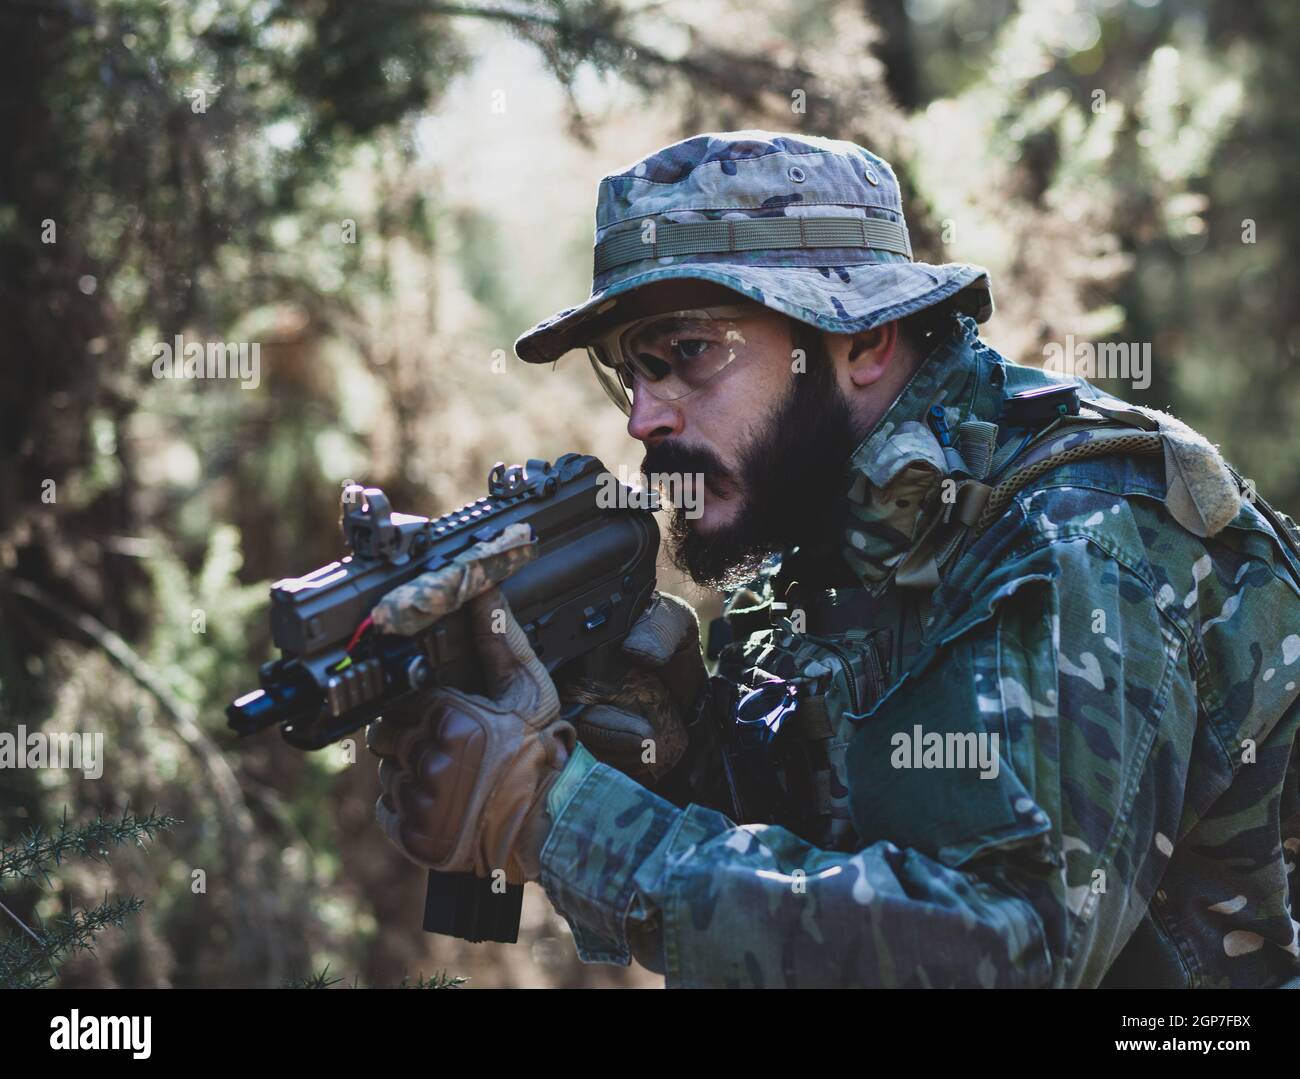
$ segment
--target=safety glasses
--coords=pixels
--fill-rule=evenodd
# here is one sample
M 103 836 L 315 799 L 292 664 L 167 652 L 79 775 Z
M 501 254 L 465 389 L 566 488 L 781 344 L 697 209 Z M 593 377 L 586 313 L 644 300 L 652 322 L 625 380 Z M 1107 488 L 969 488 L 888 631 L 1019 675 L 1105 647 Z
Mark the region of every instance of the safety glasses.
M 587 350 L 593 368 L 608 397 L 627 415 L 631 412 L 634 391 L 643 391 L 660 400 L 677 401 L 699 390 L 732 363 L 743 356 L 749 347 L 744 335 L 744 320 L 764 308 L 752 303 L 681 310 L 644 317 L 612 328 L 589 344 Z
M 774 741 L 785 723 L 798 707 L 800 688 L 798 683 L 774 678 L 749 692 L 736 704 L 735 714 L 736 736 L 738 744 L 745 746 L 768 746 Z

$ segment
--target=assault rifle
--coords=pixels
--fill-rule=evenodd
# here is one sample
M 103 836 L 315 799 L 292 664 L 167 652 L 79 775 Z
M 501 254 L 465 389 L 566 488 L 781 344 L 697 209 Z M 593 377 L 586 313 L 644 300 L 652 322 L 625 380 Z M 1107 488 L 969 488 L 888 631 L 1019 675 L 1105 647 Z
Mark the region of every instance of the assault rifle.
M 435 519 L 393 512 L 381 489 L 349 485 L 342 496 L 342 531 L 352 554 L 302 577 L 281 579 L 271 587 L 271 631 L 281 656 L 258 671 L 261 688 L 238 698 L 227 709 L 229 727 L 244 737 L 278 724 L 286 742 L 303 750 L 318 749 L 346 737 L 380 715 L 410 720 L 411 705 L 436 685 L 475 693 L 486 689 L 465 610 L 452 612 L 413 637 L 384 634 L 366 626 L 370 611 L 385 594 L 425 572 L 441 568 L 474 545 L 493 540 L 509 525 L 528 523 L 538 546 L 535 557 L 500 585 L 538 657 L 561 686 L 574 677 L 618 681 L 620 645 L 654 591 L 659 534 L 651 509 L 606 507 L 638 506 L 638 497 L 608 497 L 616 482 L 595 457 L 568 453 L 554 463 L 531 459 L 526 466 L 495 464 L 488 477 L 488 495 Z M 468 940 L 517 941 L 522 885 L 495 892 L 492 881 L 467 874 L 430 872 L 423 928 Z

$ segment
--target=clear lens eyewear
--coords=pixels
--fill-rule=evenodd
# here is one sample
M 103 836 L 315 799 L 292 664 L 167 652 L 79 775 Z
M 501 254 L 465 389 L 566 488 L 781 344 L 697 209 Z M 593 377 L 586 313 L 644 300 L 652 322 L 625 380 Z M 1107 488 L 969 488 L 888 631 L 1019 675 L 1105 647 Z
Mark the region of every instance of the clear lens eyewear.
M 737 704 L 735 710 L 736 736 L 740 745 L 766 746 L 774 742 L 784 724 L 797 710 L 800 692 L 799 684 L 779 679 L 773 679 L 748 692 Z
M 640 378 L 640 388 L 661 401 L 679 400 L 701 388 L 744 353 L 746 343 L 740 320 L 763 309 L 756 304 L 740 304 L 677 311 L 645 317 L 613 328 L 588 346 L 589 359 L 605 392 L 625 414 L 631 411 L 633 392 Z

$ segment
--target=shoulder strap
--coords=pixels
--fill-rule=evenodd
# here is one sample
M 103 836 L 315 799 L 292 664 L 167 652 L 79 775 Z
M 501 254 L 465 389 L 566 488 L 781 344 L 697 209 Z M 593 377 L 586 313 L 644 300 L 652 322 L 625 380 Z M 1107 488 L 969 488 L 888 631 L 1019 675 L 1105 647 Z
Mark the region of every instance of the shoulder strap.
M 960 551 L 995 522 L 1019 490 L 1055 468 L 1076 461 L 1109 455 L 1163 452 L 1159 431 L 1136 429 L 1139 425 L 1155 425 L 1140 413 L 1107 408 L 1108 418 L 1093 421 L 1072 419 L 1067 424 L 1053 423 L 1020 444 L 1005 461 L 995 461 L 994 469 L 1014 465 L 1013 470 L 994 485 L 970 477 L 959 479 L 952 504 L 944 515 L 936 520 L 899 565 L 894 581 L 898 586 L 933 593 Z
M 1103 414 L 1105 418 L 1095 421 L 1072 419 L 1068 424 L 1054 423 L 1022 442 L 1005 461 L 995 461 L 994 470 L 1015 466 L 994 485 L 974 480 L 962 480 L 953 506 L 939 528 L 935 528 L 927 538 L 927 551 L 910 554 L 909 563 L 923 558 L 933 570 L 924 577 L 917 576 L 916 586 L 925 585 L 928 598 L 966 547 L 997 520 L 1018 491 L 1055 468 L 1076 461 L 1110 455 L 1162 452 L 1162 439 L 1153 420 L 1134 410 L 1098 407 L 1091 400 L 1082 406 Z M 926 617 L 927 630 L 932 618 Z M 899 581 L 906 586 L 910 580 Z
M 1015 469 L 992 489 L 973 528 L 974 535 L 980 535 L 1002 514 L 1016 493 L 1030 483 L 1056 468 L 1073 462 L 1105 456 L 1163 453 L 1163 441 L 1158 431 L 1146 431 L 1117 427 L 1113 422 L 1095 425 L 1077 426 L 1031 445 L 1016 463 Z
M 981 498 L 979 517 L 968 531 L 970 539 L 978 536 L 995 522 L 1018 491 L 1055 468 L 1072 462 L 1104 456 L 1163 453 L 1163 440 L 1157 423 L 1150 417 L 1133 409 L 1118 408 L 1089 400 L 1082 406 L 1105 415 L 1109 422 L 1079 425 L 1033 440 L 1015 460 L 1015 469 Z M 1265 519 L 1287 552 L 1282 561 L 1300 589 L 1300 529 L 1290 517 L 1279 512 L 1253 490 L 1237 470 L 1225 462 L 1226 467 L 1247 500 Z M 961 540 L 948 546 L 938 560 L 940 568 L 968 536 L 961 534 Z

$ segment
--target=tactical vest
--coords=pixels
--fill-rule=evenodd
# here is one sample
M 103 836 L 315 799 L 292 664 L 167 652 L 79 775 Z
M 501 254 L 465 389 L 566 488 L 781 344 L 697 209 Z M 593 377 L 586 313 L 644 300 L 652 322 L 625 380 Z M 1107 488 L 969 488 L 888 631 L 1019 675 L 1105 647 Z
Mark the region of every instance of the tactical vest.
M 799 552 L 737 594 L 710 627 L 710 657 L 719 661 L 711 684 L 711 707 L 697 712 L 688 757 L 677 779 L 689 788 L 690 799 L 715 808 L 741 823 L 777 823 L 821 849 L 851 851 L 860 846 L 850 816 L 846 753 L 858 725 L 880 698 L 907 673 L 922 647 L 934 591 L 968 545 L 1006 511 L 1016 493 L 1061 465 L 1100 456 L 1165 452 L 1159 424 L 1147 413 L 1091 401 L 1080 403 L 1074 386 L 1018 394 L 1008 399 L 999 422 L 1029 433 L 995 451 L 998 426 L 974 420 L 964 425 L 955 439 L 942 427 L 941 410 L 931 423 L 949 461 L 954 495 L 947 510 L 886 581 L 874 588 L 852 587 L 815 590 L 801 585 Z M 776 678 L 797 686 L 797 706 L 766 745 L 743 744 L 737 736 L 736 707 L 748 692 Z M 1295 524 L 1250 492 L 1251 501 L 1300 563 L 1300 535 Z M 1184 505 L 1179 512 L 1194 517 L 1195 508 Z

